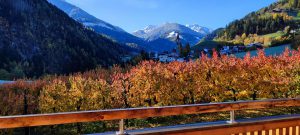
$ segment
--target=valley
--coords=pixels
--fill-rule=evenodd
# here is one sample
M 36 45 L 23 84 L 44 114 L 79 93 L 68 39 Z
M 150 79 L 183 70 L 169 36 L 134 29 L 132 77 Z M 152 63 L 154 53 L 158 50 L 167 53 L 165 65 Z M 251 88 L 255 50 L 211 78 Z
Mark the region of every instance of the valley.
M 159 26 L 149 25 L 145 29 L 136 31 L 131 34 L 118 27 L 101 20 L 89 14 L 83 10 L 63 0 L 48 0 L 48 1 L 62 10 L 72 18 L 77 21 L 81 23 L 87 27 L 92 29 L 96 32 L 100 34 L 104 35 L 118 42 L 139 50 L 145 50 L 151 52 L 157 52 L 170 51 L 177 48 L 175 41 L 174 43 L 176 33 L 181 33 L 182 39 L 185 43 L 189 43 L 193 45 L 195 44 L 205 36 L 211 32 L 212 30 L 205 27 L 202 27 L 198 25 L 189 25 L 185 26 L 180 24 L 174 23 L 166 23 Z
M 235 135 L 252 133 L 266 135 L 271 131 L 299 131 L 299 115 L 293 115 L 299 113 L 300 75 L 300 0 L 248 0 L 243 1 L 237 0 L 220 1 L 194 0 L 177 1 L 171 0 L 84 0 L 0 0 L 0 135 L 17 135 L 90 134 L 94 133 L 125 134 L 125 130 L 133 130 L 132 134 L 145 129 L 147 133 L 165 134 L 170 128 L 176 128 L 171 133 L 183 134 L 184 128 L 190 128 L 196 131 L 195 125 L 205 125 L 205 130 L 201 130 L 209 135 L 213 133 L 220 134 L 226 133 Z M 270 128 L 281 122 L 285 122 L 284 126 L 279 126 L 274 129 Z M 264 122 L 271 123 L 273 126 L 259 125 Z M 272 121 L 266 121 L 267 117 L 272 117 Z M 228 128 L 237 129 L 240 125 L 239 132 Z M 246 123 L 239 123 L 243 118 Z M 257 128 L 252 130 L 251 125 Z M 296 125 L 286 125 L 291 123 Z

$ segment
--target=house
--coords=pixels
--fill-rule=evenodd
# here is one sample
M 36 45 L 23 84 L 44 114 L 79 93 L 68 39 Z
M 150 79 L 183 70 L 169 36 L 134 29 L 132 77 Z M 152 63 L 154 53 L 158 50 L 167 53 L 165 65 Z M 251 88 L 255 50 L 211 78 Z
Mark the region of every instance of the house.
M 282 13 L 284 10 L 280 8 L 276 8 L 271 11 L 274 13 Z
M 235 53 L 241 52 L 245 50 L 246 47 L 243 45 L 239 45 L 235 46 L 223 46 L 220 50 L 220 55 L 229 55 Z M 254 45 L 249 45 L 252 46 Z
M 263 49 L 264 48 L 262 43 L 257 43 L 256 42 L 255 47 L 259 49 Z
M 179 58 L 175 61 L 181 62 L 185 62 L 185 59 L 183 58 Z
M 160 62 L 168 62 L 168 56 L 169 58 L 168 53 L 161 53 L 163 54 L 159 54 L 158 59 Z
M 232 51 L 234 53 L 236 53 L 240 51 L 238 46 L 233 46 Z
M 191 50 L 190 54 L 193 55 L 195 54 L 195 51 L 193 50 Z
M 245 50 L 247 48 L 243 45 L 239 45 L 241 46 L 238 46 L 239 52 L 241 52 Z
M 206 48 L 203 49 L 204 53 L 207 53 L 205 54 L 209 53 L 210 50 Z
M 255 43 L 252 43 L 247 46 L 246 47 L 246 48 L 250 48 L 255 47 L 256 48 L 263 49 L 263 44 L 259 42 Z
M 174 51 L 170 54 L 169 55 L 169 56 L 177 58 L 178 56 L 179 58 L 179 54 L 175 51 L 174 53 Z
M 171 62 L 177 61 L 179 62 L 183 62 L 187 61 L 191 58 L 193 57 L 190 53 L 186 58 L 180 57 L 178 53 L 175 52 L 177 51 L 172 51 L 171 53 L 167 52 L 164 52 L 158 55 L 158 61 L 166 63 Z
M 223 55 L 227 55 L 231 53 L 230 47 L 228 46 L 223 46 L 220 51 L 220 54 Z
M 176 58 L 172 56 L 169 54 L 160 54 L 158 57 L 159 61 L 162 62 L 171 62 L 176 61 Z
M 150 57 L 151 59 L 161 61 L 159 62 L 163 62 L 165 63 L 177 61 L 179 62 L 183 62 L 188 61 L 193 58 L 194 51 L 192 51 L 187 55 L 189 56 L 183 57 L 182 57 L 178 54 L 176 49 L 174 49 L 170 52 L 166 51 L 159 54 L 158 53 L 157 59 L 154 59 L 154 57 Z M 208 52 L 210 50 L 207 50 L 207 54 Z
M 172 57 L 169 56 L 167 60 L 167 62 L 171 62 L 176 61 L 176 58 Z
M 128 55 L 123 55 L 125 56 L 121 56 L 121 61 L 125 63 L 130 61 L 132 58 L 132 56 Z
M 249 44 L 245 47 L 247 48 L 251 48 L 255 46 L 255 43 L 250 43 L 252 44 Z
M 156 52 L 150 52 L 149 54 L 149 58 L 153 60 L 158 60 L 159 56 L 158 58 L 158 53 Z

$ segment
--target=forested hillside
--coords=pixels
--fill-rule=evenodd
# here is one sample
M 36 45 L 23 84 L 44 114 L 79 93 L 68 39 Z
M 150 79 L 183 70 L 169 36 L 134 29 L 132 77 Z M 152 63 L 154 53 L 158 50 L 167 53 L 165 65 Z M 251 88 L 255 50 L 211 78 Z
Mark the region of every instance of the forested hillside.
M 123 53 L 124 51 L 123 47 L 112 41 L 87 29 L 69 17 L 65 13 L 49 3 L 45 0 L 0 0 L 0 71 L 1 79 L 12 79 L 26 76 L 30 77 L 39 76 L 45 74 L 62 74 L 83 71 L 94 68 L 98 66 L 108 66 L 119 62 L 119 55 Z
M 289 37 L 290 31 L 294 30 L 299 28 L 299 16 L 300 16 L 298 8 L 300 4 L 299 0 L 282 0 L 275 3 L 256 12 L 252 12 L 242 19 L 231 22 L 224 30 L 219 32 L 216 39 L 220 41 L 230 41 L 236 44 L 244 44 L 246 45 L 252 42 L 260 42 L 266 45 L 270 45 L 275 44 L 271 42 L 284 42 L 291 39 L 293 37 Z M 262 36 L 267 34 L 272 34 L 274 35 Z

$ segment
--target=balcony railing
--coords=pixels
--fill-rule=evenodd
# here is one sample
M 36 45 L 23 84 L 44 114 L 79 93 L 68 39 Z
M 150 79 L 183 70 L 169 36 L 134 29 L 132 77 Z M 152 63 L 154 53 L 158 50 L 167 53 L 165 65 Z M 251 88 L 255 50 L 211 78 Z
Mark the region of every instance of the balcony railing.
M 222 112 L 226 111 L 230 112 L 230 122 L 226 124 L 219 124 L 208 126 L 203 126 L 198 128 L 177 130 L 168 131 L 166 130 L 142 134 L 183 134 L 220 135 L 255 135 L 253 134 L 262 135 L 299 135 L 300 117 L 296 116 L 279 118 L 270 120 L 258 120 L 249 122 L 242 122 L 236 121 L 234 111 L 238 110 L 255 109 L 261 109 L 277 107 L 293 107 L 300 106 L 300 99 L 278 99 L 274 100 L 246 101 L 217 103 L 201 104 L 185 105 L 173 106 L 159 107 L 137 108 L 123 109 L 103 110 L 91 111 L 73 112 L 63 113 L 43 114 L 31 115 L 9 116 L 0 117 L 0 129 L 18 128 L 23 127 L 41 126 L 73 123 L 86 122 L 106 121 L 111 120 L 120 120 L 120 130 L 117 134 L 124 134 L 124 119 L 145 118 L 152 117 L 171 116 L 189 114 L 196 114 L 207 113 Z

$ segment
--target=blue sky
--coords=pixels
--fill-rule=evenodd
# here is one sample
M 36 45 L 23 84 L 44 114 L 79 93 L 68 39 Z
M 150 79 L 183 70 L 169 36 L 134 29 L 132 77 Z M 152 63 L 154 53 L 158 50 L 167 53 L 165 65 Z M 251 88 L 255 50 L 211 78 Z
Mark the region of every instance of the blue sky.
M 240 19 L 247 14 L 269 5 L 278 0 L 66 0 L 69 2 L 79 7 L 100 19 L 112 24 L 120 27 L 129 32 L 132 32 L 136 30 L 141 29 L 149 25 L 157 25 L 162 24 L 168 22 L 174 22 L 182 24 L 197 24 L 214 29 L 225 26 L 230 22 L 236 19 Z

